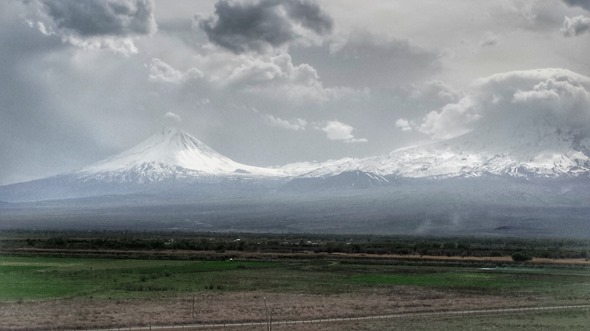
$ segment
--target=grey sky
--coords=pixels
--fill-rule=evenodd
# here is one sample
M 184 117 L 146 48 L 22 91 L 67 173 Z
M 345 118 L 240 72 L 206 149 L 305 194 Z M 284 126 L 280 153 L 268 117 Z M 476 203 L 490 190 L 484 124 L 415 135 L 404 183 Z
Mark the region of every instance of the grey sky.
M 520 124 L 540 114 L 564 126 L 577 124 L 586 131 L 589 86 L 582 76 L 590 77 L 590 43 L 588 1 L 505 0 L 405 1 L 305 0 L 184 1 L 116 0 L 76 1 L 0 0 L 0 185 L 71 171 L 102 159 L 140 142 L 164 125 L 181 119 L 183 128 L 219 152 L 244 164 L 266 165 L 382 154 L 393 150 L 503 123 L 512 110 L 524 109 Z M 548 70 L 533 76 L 522 71 L 545 68 L 569 69 L 557 75 Z M 495 97 L 504 93 L 516 96 L 502 103 Z M 492 75 L 511 72 L 500 79 Z

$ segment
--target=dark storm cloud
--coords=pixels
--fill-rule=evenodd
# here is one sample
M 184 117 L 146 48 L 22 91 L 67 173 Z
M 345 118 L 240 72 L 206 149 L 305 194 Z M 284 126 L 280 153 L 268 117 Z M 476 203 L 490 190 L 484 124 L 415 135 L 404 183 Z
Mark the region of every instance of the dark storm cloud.
M 58 29 L 72 32 L 82 37 L 105 36 L 107 35 L 114 36 L 152 34 L 156 29 L 156 25 L 153 13 L 153 0 L 43 0 L 41 2 L 46 13 Z
M 569 6 L 577 6 L 589 11 L 590 11 L 590 0 L 563 0 L 563 2 L 567 4 Z
M 561 30 L 563 34 L 567 37 L 578 36 L 585 33 L 590 32 L 590 18 L 582 15 L 574 17 L 565 17 L 562 29 Z
M 286 1 L 282 3 L 285 7 L 289 16 L 294 20 L 299 22 L 303 26 L 319 34 L 322 34 L 331 32 L 333 23 L 331 17 L 324 13 L 318 5 L 310 1 L 302 0 L 292 0 L 290 1 Z
M 332 19 L 316 4 L 307 0 L 290 0 L 286 1 L 272 0 L 264 0 L 254 3 L 242 3 L 219 0 L 215 6 L 215 16 L 200 20 L 199 24 L 210 40 L 214 43 L 237 53 L 248 51 L 262 51 L 269 47 L 275 47 L 283 45 L 300 37 L 294 25 L 298 24 L 304 28 L 319 34 L 329 33 L 332 29 Z

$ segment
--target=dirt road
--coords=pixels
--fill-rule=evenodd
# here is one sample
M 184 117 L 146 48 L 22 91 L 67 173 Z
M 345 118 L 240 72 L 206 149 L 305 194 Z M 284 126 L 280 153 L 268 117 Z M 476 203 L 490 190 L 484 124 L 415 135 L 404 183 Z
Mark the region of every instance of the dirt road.
M 341 322 L 348 322 L 374 320 L 380 320 L 410 318 L 454 317 L 477 315 L 512 314 L 517 313 L 536 313 L 544 311 L 573 310 L 586 310 L 590 309 L 590 304 L 588 305 L 575 305 L 557 306 L 535 307 L 520 307 L 474 310 L 447 311 L 425 312 L 413 312 L 383 315 L 318 319 L 302 320 L 292 320 L 272 321 L 273 326 L 283 325 L 312 324 L 317 324 Z M 188 324 L 180 325 L 140 326 L 120 328 L 100 329 L 94 329 L 88 331 L 104 331 L 127 330 L 131 331 L 152 330 L 158 330 L 162 331 L 183 329 L 190 330 L 225 328 L 233 328 L 237 329 L 255 326 L 268 326 L 268 321 L 257 321 L 253 322 L 237 322 L 202 324 Z

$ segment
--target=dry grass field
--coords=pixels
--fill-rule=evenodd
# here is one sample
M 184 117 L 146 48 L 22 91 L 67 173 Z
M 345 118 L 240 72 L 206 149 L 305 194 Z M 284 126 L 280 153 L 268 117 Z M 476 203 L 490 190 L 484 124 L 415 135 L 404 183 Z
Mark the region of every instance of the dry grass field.
M 537 303 L 544 303 L 542 299 L 498 296 L 494 295 L 478 295 L 447 293 L 439 290 L 405 286 L 382 289 L 361 289 L 355 293 L 323 295 L 299 293 L 277 293 L 252 291 L 248 292 L 201 294 L 195 296 L 195 318 L 192 314 L 192 296 L 184 296 L 141 299 L 106 299 L 80 298 L 31 301 L 16 303 L 4 303 L 0 305 L 0 327 L 5 328 L 36 328 L 47 329 L 115 327 L 138 325 L 161 325 L 215 322 L 250 321 L 263 320 L 265 315 L 264 302 L 265 298 L 274 320 L 304 320 L 337 317 L 368 316 L 378 314 L 391 314 L 405 312 L 456 310 L 513 306 L 525 306 Z

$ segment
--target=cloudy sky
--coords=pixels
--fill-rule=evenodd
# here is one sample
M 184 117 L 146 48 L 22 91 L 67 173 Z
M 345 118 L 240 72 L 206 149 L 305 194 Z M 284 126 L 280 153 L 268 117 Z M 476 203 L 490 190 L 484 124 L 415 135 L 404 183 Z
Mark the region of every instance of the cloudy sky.
M 540 117 L 563 128 L 590 132 L 590 0 L 453 0 L 449 1 L 335 0 L 248 0 L 240 1 L 218 0 L 0 0 L 0 185 L 76 170 L 121 151 L 141 141 L 166 125 L 178 125 L 222 154 L 242 163 L 261 166 L 382 154 L 404 147 L 500 126 L 517 116 L 519 125 L 534 127 Z

